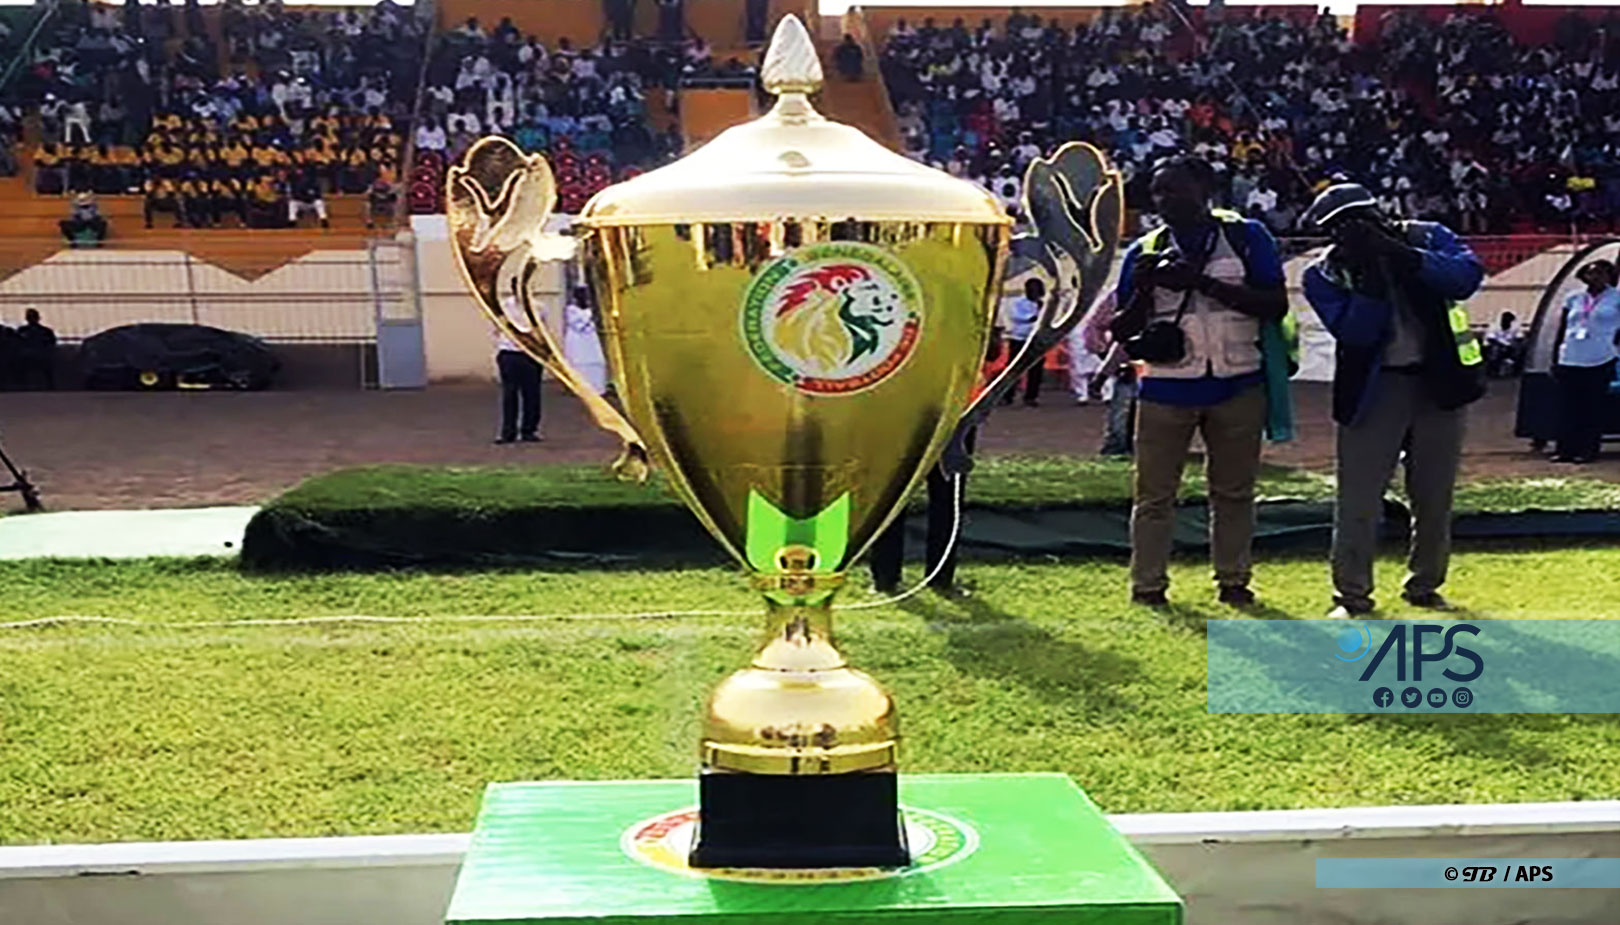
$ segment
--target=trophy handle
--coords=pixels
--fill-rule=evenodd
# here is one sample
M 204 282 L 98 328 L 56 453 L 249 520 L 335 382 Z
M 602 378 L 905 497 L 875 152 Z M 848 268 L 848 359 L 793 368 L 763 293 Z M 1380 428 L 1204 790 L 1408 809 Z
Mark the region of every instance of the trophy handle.
M 965 445 L 966 434 L 983 421 L 1012 387 L 1081 321 L 1102 290 L 1123 233 L 1124 203 L 1123 178 L 1100 150 L 1085 142 L 1068 142 L 1050 156 L 1031 161 L 1024 180 L 1024 206 L 1037 232 L 1013 237 L 1012 248 L 1034 259 L 1053 281 L 1052 290 L 1024 347 L 965 411 L 941 458 L 941 465 L 948 475 L 964 473 L 972 467 Z
M 546 368 L 583 402 L 597 425 L 622 439 L 622 451 L 611 467 L 621 479 L 644 481 L 650 469 L 646 444 L 627 419 L 591 387 L 586 379 L 570 364 L 534 302 L 531 283 L 542 262 L 566 260 L 573 256 L 575 239 L 543 230 L 556 202 L 555 180 L 543 155 L 526 155 L 507 139 L 493 136 L 478 140 L 446 174 L 446 209 L 452 248 L 465 281 L 487 318 L 500 332 Z

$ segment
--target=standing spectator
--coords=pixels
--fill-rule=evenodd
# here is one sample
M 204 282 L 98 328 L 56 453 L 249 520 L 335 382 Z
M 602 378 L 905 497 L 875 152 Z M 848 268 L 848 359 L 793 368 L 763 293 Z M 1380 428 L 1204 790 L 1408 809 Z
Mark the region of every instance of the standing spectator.
M 88 145 L 92 143 L 92 126 L 89 108 L 84 100 L 77 99 L 63 107 L 63 137 L 65 142 L 69 144 L 75 143 Z
M 745 41 L 752 46 L 764 44 L 766 39 L 769 11 L 769 0 L 745 0 Z
M 679 42 L 685 37 L 684 0 L 657 0 L 659 16 L 659 39 L 666 42 Z
M 41 323 L 39 310 L 29 307 L 25 312 L 25 324 L 16 333 L 19 373 L 22 386 L 27 389 L 40 389 L 51 390 L 55 388 L 55 367 L 57 338 L 54 331 Z
M 601 342 L 589 304 L 589 292 L 583 287 L 575 287 L 572 293 L 572 297 L 565 306 L 564 356 L 572 367 L 579 373 L 597 394 L 606 394 L 608 387 L 606 362 L 602 349 Z
M 1121 345 L 1115 342 L 1109 330 L 1117 311 L 1117 290 L 1112 290 L 1099 300 L 1078 327 L 1085 349 L 1102 358 L 1091 378 L 1090 388 L 1093 393 L 1107 393 L 1108 407 L 1103 440 L 1099 453 L 1104 456 L 1131 456 L 1134 451 L 1134 422 L 1136 410 L 1137 388 L 1134 366 L 1126 358 Z
M 22 387 L 23 383 L 21 355 L 22 350 L 21 341 L 17 330 L 4 323 L 4 319 L 0 317 L 0 390 L 8 390 Z
M 842 40 L 835 50 L 834 59 L 839 72 L 847 81 L 858 81 L 863 74 L 864 62 L 864 54 L 859 44 L 851 34 L 845 34 Z
M 1560 428 L 1554 461 L 1581 464 L 1598 459 L 1606 417 L 1608 388 L 1615 379 L 1617 335 L 1620 331 L 1620 290 L 1616 289 L 1616 266 L 1608 260 L 1595 260 L 1583 266 L 1576 277 L 1587 286 L 1584 291 L 1572 292 L 1563 305 L 1562 332 L 1554 374 L 1560 390 L 1561 404 Z
M 926 477 L 927 497 L 927 522 L 925 542 L 925 574 L 930 588 L 942 596 L 967 597 L 967 591 L 956 586 L 955 577 L 959 535 L 958 515 L 966 487 L 967 469 L 954 479 L 947 475 L 942 463 L 931 467 Z M 867 557 L 875 591 L 884 595 L 898 592 L 904 556 L 906 514 L 903 509 L 873 542 Z M 991 332 L 974 399 L 990 381 L 989 367 L 1003 351 L 998 327 Z M 976 448 L 977 426 L 965 432 L 963 448 L 970 459 Z
M 1247 607 L 1256 600 L 1250 588 L 1255 489 L 1262 436 L 1268 412 L 1261 347 L 1262 323 L 1280 320 L 1287 310 L 1283 271 L 1274 240 L 1261 223 L 1209 209 L 1215 175 L 1206 162 L 1188 156 L 1161 162 L 1152 174 L 1150 191 L 1156 210 L 1167 223 L 1131 245 L 1123 260 L 1118 288 L 1121 309 L 1112 330 L 1142 367 L 1137 421 L 1132 522 L 1131 596 L 1136 604 L 1166 606 L 1175 501 L 1193 433 L 1200 432 L 1205 446 L 1210 513 L 1211 552 L 1220 602 Z
M 1031 278 L 1024 282 L 1024 294 L 1010 302 L 1006 323 L 1008 334 L 1008 351 L 1009 362 L 1015 360 L 1025 348 L 1039 320 L 1046 294 L 1045 284 L 1039 278 Z M 1025 376 L 1023 403 L 1025 407 L 1037 408 L 1044 370 L 1044 358 L 1031 366 Z M 1016 387 L 1007 391 L 1002 400 L 1002 404 L 1011 405 Z
M 501 417 L 499 434 L 494 442 L 498 445 L 510 444 L 516 441 L 537 442 L 542 439 L 539 432 L 541 417 L 541 365 L 502 333 L 496 332 L 496 361 L 501 390 Z
M 603 4 L 605 17 L 610 27 L 614 39 L 620 41 L 628 41 L 633 37 L 634 7 L 635 0 L 604 0 Z
M 1305 215 L 1309 226 L 1327 231 L 1335 243 L 1306 271 L 1304 285 L 1307 300 L 1337 342 L 1331 413 L 1337 425 L 1337 489 L 1331 559 L 1336 606 L 1329 616 L 1339 618 L 1368 614 L 1374 609 L 1373 566 L 1383 494 L 1398 461 L 1404 460 L 1406 492 L 1412 506 L 1412 532 L 1403 597 L 1414 606 L 1436 609 L 1447 607 L 1439 591 L 1446 578 L 1449 559 L 1451 507 L 1464 429 L 1464 407 L 1483 395 L 1483 358 L 1460 303 L 1478 290 L 1485 270 L 1470 249 L 1442 224 L 1421 221 L 1391 222 L 1376 211 L 1376 200 L 1363 186 L 1347 183 L 1330 186 L 1317 197 Z

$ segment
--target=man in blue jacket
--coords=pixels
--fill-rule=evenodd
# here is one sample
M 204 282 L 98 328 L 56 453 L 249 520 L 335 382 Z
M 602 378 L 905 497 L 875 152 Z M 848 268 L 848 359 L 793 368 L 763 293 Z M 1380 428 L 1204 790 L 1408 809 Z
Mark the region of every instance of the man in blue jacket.
M 1341 183 L 1322 191 L 1304 217 L 1304 224 L 1326 231 L 1334 244 L 1305 271 L 1305 296 L 1337 342 L 1331 409 L 1337 428 L 1337 489 L 1331 559 L 1336 606 L 1330 617 L 1360 616 L 1374 610 L 1373 564 L 1382 499 L 1397 462 L 1404 457 L 1406 489 L 1414 516 L 1403 597 L 1416 606 L 1440 610 L 1448 606 L 1439 592 L 1448 571 L 1452 499 L 1464 433 L 1464 407 L 1484 394 L 1483 356 L 1461 303 L 1478 290 L 1485 271 L 1470 249 L 1442 224 L 1415 221 L 1391 222 L 1378 211 L 1375 198 L 1361 185 Z

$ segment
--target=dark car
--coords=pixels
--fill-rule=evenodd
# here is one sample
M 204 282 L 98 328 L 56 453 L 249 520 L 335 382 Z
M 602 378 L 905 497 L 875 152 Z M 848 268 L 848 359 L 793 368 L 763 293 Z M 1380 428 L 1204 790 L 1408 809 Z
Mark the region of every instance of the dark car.
M 254 390 L 268 388 L 281 364 L 267 344 L 252 336 L 201 325 L 165 323 L 141 323 L 112 328 L 85 339 L 81 345 L 80 360 L 87 388 L 149 390 L 184 388 Z

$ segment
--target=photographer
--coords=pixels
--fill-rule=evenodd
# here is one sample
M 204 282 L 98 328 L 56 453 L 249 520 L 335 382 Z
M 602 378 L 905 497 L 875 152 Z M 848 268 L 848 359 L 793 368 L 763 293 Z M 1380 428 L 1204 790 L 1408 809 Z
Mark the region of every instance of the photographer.
M 1133 243 L 1124 256 L 1117 292 L 1121 309 L 1109 329 L 1140 369 L 1131 532 L 1131 595 L 1135 604 L 1166 606 L 1176 496 L 1193 434 L 1200 433 L 1206 449 L 1212 559 L 1221 602 L 1239 606 L 1252 605 L 1250 549 L 1254 523 L 1254 497 L 1262 434 L 1267 424 L 1268 402 L 1261 344 L 1263 323 L 1279 321 L 1287 312 L 1284 276 L 1274 239 L 1261 223 L 1209 207 L 1216 176 L 1206 162 L 1178 156 L 1157 165 L 1149 186 L 1157 211 L 1168 223 Z
M 1445 581 L 1449 557 L 1452 498 L 1464 431 L 1464 407 L 1484 394 L 1484 360 L 1460 302 L 1477 291 L 1485 271 L 1475 255 L 1446 227 L 1433 222 L 1391 222 L 1378 211 L 1374 197 L 1362 186 L 1345 183 L 1324 189 L 1306 213 L 1305 224 L 1326 230 L 1335 243 L 1307 269 L 1303 285 L 1309 302 L 1337 342 L 1331 410 L 1337 427 L 1337 491 L 1331 557 L 1336 606 L 1330 617 L 1362 615 L 1373 610 L 1373 562 L 1383 493 L 1404 451 L 1406 491 L 1412 508 L 1412 533 L 1403 598 L 1416 606 L 1438 609 L 1447 606 L 1438 590 Z

